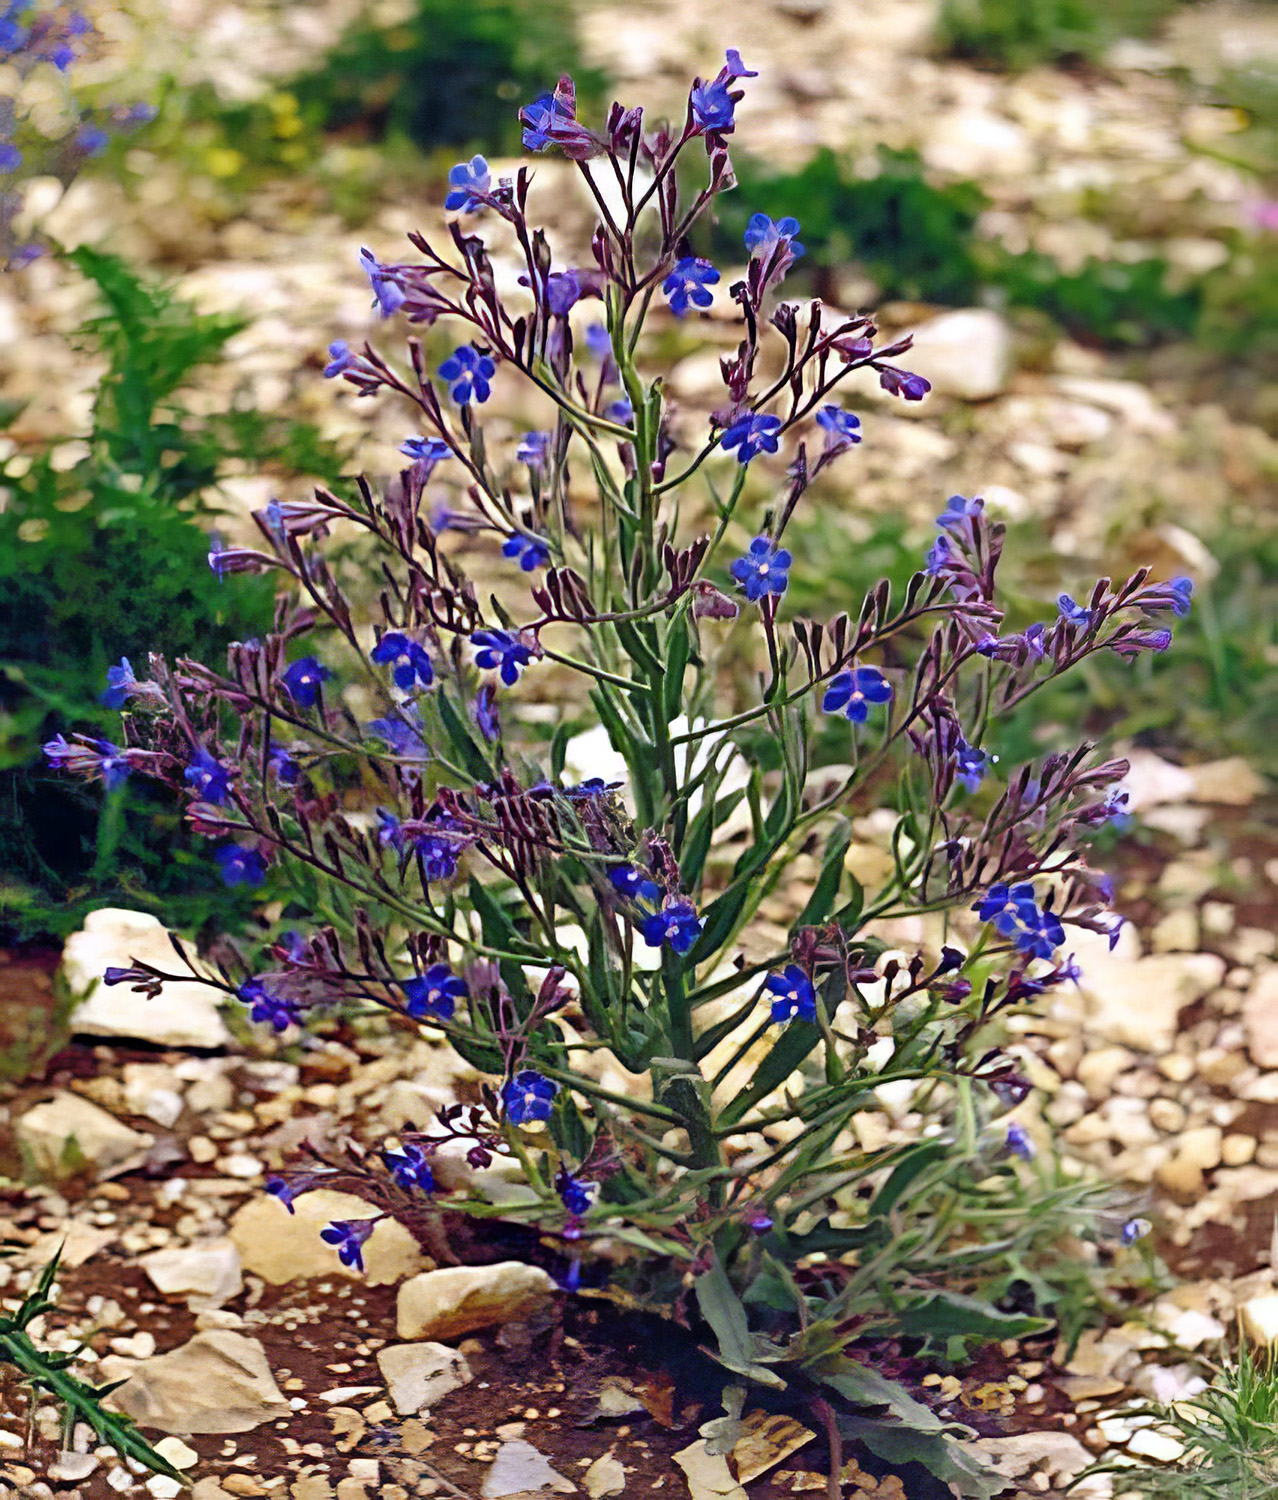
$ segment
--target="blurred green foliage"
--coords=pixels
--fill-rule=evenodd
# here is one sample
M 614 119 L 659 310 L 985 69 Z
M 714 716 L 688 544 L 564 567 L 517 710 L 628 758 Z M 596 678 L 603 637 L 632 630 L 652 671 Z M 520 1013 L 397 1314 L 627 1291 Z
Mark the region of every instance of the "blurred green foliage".
M 205 848 L 186 837 L 177 804 L 155 791 L 131 783 L 110 795 L 45 769 L 38 747 L 55 733 L 76 730 L 117 738 L 120 719 L 98 705 L 108 665 L 127 654 L 143 676 L 148 649 L 216 661 L 229 641 L 269 627 L 274 589 L 267 579 L 237 579 L 234 589 L 222 586 L 208 567 L 208 537 L 198 518 L 211 513 L 218 481 L 232 463 L 331 480 L 342 470 L 342 456 L 309 426 L 246 406 L 196 416 L 181 397 L 195 370 L 223 359 L 226 344 L 245 324 L 240 318 L 204 315 L 112 257 L 82 248 L 67 257 L 95 286 L 103 308 L 80 333 L 85 355 L 105 362 L 83 455 L 67 467 L 60 452 L 73 434 L 19 448 L 0 467 L 0 925 L 19 938 L 62 935 L 78 926 L 87 910 L 114 902 L 160 911 L 173 926 L 197 927 L 211 917 L 234 926 L 247 903 L 224 889 Z M 11 409 L 0 420 L 6 430 L 22 415 Z
M 807 255 L 796 274 L 814 270 L 818 278 L 850 263 L 869 275 L 881 296 L 960 306 L 985 301 L 1044 313 L 1074 337 L 1112 347 L 1139 348 L 1184 338 L 1197 338 L 1209 349 L 1231 356 L 1271 356 L 1278 347 L 1278 259 L 1240 243 L 1228 262 L 1203 276 L 1177 279 L 1163 258 L 1155 256 L 1132 261 L 1090 259 L 1075 271 L 1065 271 L 1052 257 L 1035 251 L 1014 253 L 977 233 L 978 218 L 989 202 L 980 185 L 972 181 L 932 184 L 917 153 L 879 148 L 877 175 L 856 178 L 847 163 L 825 148 L 795 173 L 773 174 L 746 158 L 736 163 L 740 191 L 726 202 L 705 254 L 738 255 L 749 214 L 762 209 L 775 219 L 788 214 L 800 219 Z
M 941 0 L 936 21 L 936 38 L 941 49 L 952 56 L 977 61 L 1003 70 L 1019 71 L 1041 64 L 1099 61 L 1108 47 L 1123 36 L 1147 36 L 1182 0 Z
M 552 88 L 561 73 L 573 73 L 580 104 L 587 112 L 602 96 L 602 76 L 581 66 L 573 35 L 573 7 L 564 0 L 470 0 L 462 6 L 451 0 L 417 0 L 413 13 L 400 24 L 384 25 L 363 17 L 346 32 L 321 66 L 290 84 L 304 117 L 317 119 L 325 130 L 350 132 L 372 140 L 406 137 L 424 150 L 447 147 L 510 153 L 519 150 L 521 128 L 517 120 L 518 107 Z

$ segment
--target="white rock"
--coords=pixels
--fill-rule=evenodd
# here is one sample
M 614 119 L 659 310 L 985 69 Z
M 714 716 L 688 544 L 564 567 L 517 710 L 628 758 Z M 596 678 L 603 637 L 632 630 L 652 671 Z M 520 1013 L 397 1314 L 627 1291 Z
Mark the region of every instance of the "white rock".
M 126 1382 L 107 1398 L 110 1405 L 134 1418 L 140 1425 L 175 1434 L 248 1432 L 266 1422 L 290 1417 L 293 1410 L 276 1385 L 260 1341 L 229 1330 L 216 1330 L 197 1334 L 185 1344 L 165 1354 L 138 1364 L 110 1358 L 101 1361 L 101 1371 L 109 1379 L 127 1375 Z
M 188 1247 L 157 1250 L 141 1257 L 141 1266 L 158 1290 L 165 1294 L 187 1295 L 194 1310 L 218 1307 L 237 1296 L 243 1288 L 240 1254 L 236 1244 L 231 1239 L 217 1239 L 194 1244 Z
M 1265 1069 L 1278 1069 L 1278 965 L 1263 970 L 1243 1001 L 1242 1018 L 1246 1033 L 1247 1050 L 1253 1062 Z
M 123 985 L 107 987 L 100 980 L 107 966 L 128 967 L 135 957 L 173 974 L 183 967 L 161 922 L 150 914 L 106 907 L 88 915 L 83 928 L 68 939 L 63 952 L 62 974 L 72 994 L 88 994 L 72 1015 L 74 1030 L 92 1035 L 138 1038 L 163 1045 L 216 1048 L 229 1043 L 230 1035 L 217 1007 L 219 991 L 191 980 L 166 985 L 160 996 L 151 1000 Z
M 585 1472 L 583 1481 L 591 1500 L 603 1500 L 607 1497 L 624 1494 L 626 1485 L 626 1472 L 623 1464 L 614 1457 L 612 1453 L 607 1453 L 595 1460 Z
M 93 1453 L 80 1453 L 63 1451 L 59 1454 L 57 1459 L 48 1466 L 48 1477 L 58 1482 L 79 1482 L 89 1477 L 99 1466 L 100 1461 Z
M 365 1281 L 370 1285 L 392 1285 L 421 1270 L 426 1262 L 408 1230 L 394 1220 L 386 1219 L 377 1224 L 362 1250 L 366 1273 L 341 1265 L 334 1247 L 320 1239 L 320 1232 L 330 1221 L 372 1218 L 377 1212 L 370 1203 L 352 1194 L 320 1189 L 297 1198 L 291 1215 L 277 1198 L 264 1194 L 243 1205 L 231 1220 L 229 1235 L 238 1248 L 243 1268 L 274 1285 L 320 1276 Z
M 174 1500 L 182 1493 L 183 1487 L 181 1482 L 165 1475 L 154 1474 L 144 1482 L 144 1487 L 155 1500 Z
M 1270 1348 L 1278 1342 L 1278 1294 L 1269 1294 L 1252 1298 L 1242 1304 L 1238 1310 L 1241 1320 L 1243 1333 L 1252 1343 L 1260 1347 Z
M 927 165 L 935 170 L 968 178 L 990 176 L 1019 176 L 1031 171 L 1034 155 L 1028 134 L 1021 126 L 979 107 L 965 107 L 944 112 L 935 117 L 922 146 L 922 155 Z
M 1204 953 L 1162 954 L 1132 958 L 1135 940 L 1125 929 L 1114 952 L 1109 952 L 1107 938 L 1081 931 L 1070 939 L 1082 971 L 1080 986 L 1090 1031 L 1097 1037 L 1144 1052 L 1169 1053 L 1176 1039 L 1179 1010 L 1220 986 L 1227 966 L 1219 956 Z
M 154 1139 L 149 1135 L 134 1131 L 89 1100 L 62 1090 L 47 1102 L 35 1106 L 19 1118 L 15 1128 L 19 1145 L 41 1177 L 54 1179 L 82 1170 L 85 1164 L 99 1174 L 141 1157 Z
M 1157 1432 L 1149 1428 L 1143 1428 L 1134 1433 L 1127 1447 L 1127 1451 L 1134 1455 L 1151 1458 L 1159 1462 L 1169 1463 L 1178 1460 L 1185 1452 L 1184 1445 L 1170 1435 Z
M 447 1267 L 418 1275 L 400 1285 L 397 1306 L 398 1333 L 402 1339 L 445 1339 L 524 1317 L 555 1291 L 555 1283 L 543 1269 L 510 1260 L 484 1266 Z
M 1136 812 L 1157 804 L 1186 802 L 1192 796 L 1195 783 L 1191 772 L 1163 759 L 1150 751 L 1138 748 L 1123 749 L 1123 756 L 1129 761 L 1130 768 L 1122 783 L 1128 792 L 1131 809 Z
M 183 1098 L 180 1081 L 175 1069 L 161 1064 L 134 1063 L 126 1065 L 123 1071 L 124 1099 L 129 1112 L 146 1117 L 167 1129 L 175 1124 L 183 1109 Z
M 377 1352 L 377 1362 L 387 1383 L 391 1399 L 400 1415 L 414 1414 L 431 1407 L 452 1391 L 470 1382 L 473 1376 L 465 1356 L 449 1346 L 434 1341 L 385 1346 Z
M 1079 1440 L 1068 1433 L 1057 1431 L 1021 1433 L 1001 1438 L 984 1439 L 964 1445 L 1004 1477 L 1014 1480 L 1037 1470 L 1063 1485 L 1072 1480 L 1092 1462 L 1092 1456 Z
M 565 1494 L 577 1492 L 577 1486 L 556 1471 L 545 1456 L 523 1439 L 502 1443 L 484 1480 L 481 1494 L 485 1500 L 499 1500 L 503 1497 L 545 1492 Z
M 1001 316 L 989 309 L 963 309 L 939 315 L 914 330 L 914 346 L 902 360 L 905 366 L 929 380 L 937 393 L 974 401 L 987 400 L 999 394 L 1005 387 L 1014 365 L 1011 331 Z
M 1267 791 L 1268 783 L 1250 764 L 1244 757 L 1239 756 L 1196 765 L 1187 769 L 1193 783 L 1190 800 L 1200 803 L 1248 806 Z
M 674 1462 L 683 1470 L 692 1500 L 748 1500 L 748 1495 L 734 1477 L 724 1455 L 711 1453 L 705 1440 L 700 1440 L 673 1455 Z

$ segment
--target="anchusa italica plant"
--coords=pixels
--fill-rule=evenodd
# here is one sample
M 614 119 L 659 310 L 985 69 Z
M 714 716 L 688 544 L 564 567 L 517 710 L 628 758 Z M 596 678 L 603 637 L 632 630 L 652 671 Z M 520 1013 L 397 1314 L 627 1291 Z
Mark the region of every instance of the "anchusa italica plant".
M 152 655 L 145 680 L 130 679 L 121 746 L 55 744 L 50 755 L 87 776 L 152 775 L 183 792 L 228 881 L 268 884 L 297 926 L 258 973 L 228 962 L 214 983 L 272 1029 L 339 1009 L 369 1005 L 445 1041 L 487 1077 L 478 1101 L 449 1105 L 421 1129 L 314 1159 L 271 1185 L 285 1206 L 322 1183 L 364 1195 L 370 1217 L 333 1224 L 325 1236 L 349 1265 L 382 1214 L 437 1237 L 453 1214 L 494 1214 L 483 1175 L 500 1158 L 531 1190 L 500 1212 L 561 1238 L 565 1284 L 608 1292 L 641 1258 L 653 1304 L 710 1325 L 727 1368 L 802 1400 L 836 1392 L 844 1431 L 922 1460 L 965 1493 L 992 1493 L 948 1425 L 866 1362 L 886 1338 L 960 1358 L 968 1341 L 1042 1333 L 1049 1319 L 978 1296 L 987 1272 L 1051 1296 L 1044 1237 L 1056 1239 L 1081 1190 L 1038 1173 L 1028 1132 L 999 1118 L 1031 1092 L 1001 1029 L 1005 1014 L 1078 977 L 1069 930 L 1115 931 L 1106 882 L 1075 841 L 1118 811 L 1123 761 L 1096 762 L 1089 745 L 1002 773 L 980 745 L 989 723 L 1089 656 L 1162 649 L 1144 620 L 1188 604 L 1189 584 L 1101 580 L 1082 603 L 1063 600 L 1051 621 L 1005 634 L 996 583 L 1004 535 L 979 498 L 953 497 L 940 514 L 938 540 L 900 598 L 884 582 L 826 622 L 789 617 L 787 527 L 814 484 L 873 432 L 838 397 L 870 376 L 892 397 L 921 400 L 928 382 L 899 364 L 910 341 L 881 345 L 873 321 L 779 294 L 801 247 L 797 221 L 751 217 L 738 279 L 689 255 L 688 233 L 734 183 L 727 145 L 750 73 L 732 51 L 716 77 L 694 83 L 682 122 L 650 128 L 639 109 L 614 104 L 601 131 L 578 119 L 570 78 L 522 110 L 526 150 L 568 156 L 599 210 L 587 265 L 567 266 L 532 215 L 533 173 L 497 180 L 481 159 L 455 169 L 445 244 L 412 234 L 416 260 L 364 259 L 378 308 L 413 328 L 405 364 L 335 344 L 327 375 L 407 405 L 406 468 L 391 482 L 257 516 L 262 545 L 216 555 L 222 574 L 271 571 L 284 582 L 273 632 L 232 646 L 225 669 Z M 693 320 L 714 300 L 737 316 L 719 403 L 707 416 L 674 409 L 646 358 L 648 321 Z M 892 807 L 891 873 L 869 891 L 845 869 L 853 815 Z M 324 546 L 336 528 L 367 538 L 380 582 L 372 620 L 361 615 Z M 627 775 L 569 783 L 562 774 L 573 727 L 605 735 Z M 503 445 L 485 440 L 480 408 L 522 383 L 542 424 Z M 888 1086 L 917 1098 L 918 1136 L 863 1141 L 855 1117 L 884 1110 Z M 530 712 L 546 680 L 579 686 L 580 715 L 547 740 Z M 510 606 L 484 602 L 457 562 L 487 537 Z M 888 949 L 882 922 L 934 913 L 937 952 Z M 154 994 L 177 975 L 138 964 L 106 976 Z M 779 890 L 792 902 L 784 937 L 759 912 Z M 703 158 L 702 185 L 684 200 L 682 157 Z M 494 253 L 522 266 L 500 292 Z M 843 747 L 836 765 L 813 759 L 834 736 Z M 447 506 L 427 488 L 452 476 Z

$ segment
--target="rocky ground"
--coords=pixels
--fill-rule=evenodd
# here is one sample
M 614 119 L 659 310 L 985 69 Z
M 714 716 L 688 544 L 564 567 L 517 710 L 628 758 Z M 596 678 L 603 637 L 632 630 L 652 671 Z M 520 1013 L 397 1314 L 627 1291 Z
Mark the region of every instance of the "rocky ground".
M 727 1458 L 709 1451 L 699 1428 L 717 1415 L 691 1349 L 555 1288 L 552 1251 L 532 1244 L 516 1270 L 505 1246 L 470 1247 L 481 1287 L 461 1286 L 391 1225 L 373 1237 L 367 1279 L 346 1274 L 315 1231 L 343 1207 L 304 1199 L 294 1219 L 263 1194 L 264 1180 L 302 1140 L 397 1129 L 476 1081 L 445 1048 L 355 1033 L 286 1057 L 236 1034 L 192 992 L 167 1013 L 118 1015 L 119 991 L 97 996 L 43 1079 L 5 1089 L 0 1169 L 53 1184 L 0 1194 L 0 1304 L 9 1308 L 64 1239 L 59 1309 L 44 1330 L 55 1347 L 84 1342 L 91 1371 L 127 1382 L 117 1398 L 197 1481 L 200 1500 L 264 1494 L 303 1500 L 578 1493 L 769 1497 L 822 1490 L 823 1441 L 760 1414 L 757 1433 Z M 1025 1348 L 918 1388 L 923 1397 L 984 1433 L 1023 1495 L 1055 1494 L 1097 1452 L 1172 1458 L 1174 1440 L 1128 1409 L 1196 1389 L 1194 1354 L 1212 1350 L 1236 1316 L 1258 1341 L 1278 1335 L 1278 1290 L 1270 1256 L 1278 1178 L 1278 846 L 1269 787 L 1243 762 L 1178 768 L 1140 751 L 1131 777 L 1138 830 L 1117 848 L 1118 906 L 1134 919 L 1116 951 L 1079 951 L 1084 983 L 1024 1024 L 1016 1048 L 1037 1091 L 1019 1118 L 1045 1148 L 1050 1124 L 1073 1160 L 1132 1190 L 1178 1280 L 1141 1321 L 1087 1335 L 1070 1361 Z M 994 201 L 985 232 L 1075 264 L 1088 254 L 1166 253 L 1187 271 L 1210 266 L 1223 230 L 1243 222 L 1254 185 L 1198 149 L 1230 133 L 1229 112 L 1192 102 L 1168 67 L 1272 44 L 1273 14 L 1206 6 L 1157 46 L 1126 44 L 1103 71 L 999 77 L 929 56 L 927 0 L 779 0 L 750 18 L 716 0 L 584 8 L 585 50 L 617 77 L 621 95 L 676 109 L 688 77 L 735 44 L 757 68 L 739 133 L 755 155 L 795 166 L 821 143 L 870 157 L 876 144 L 918 147 L 935 172 L 979 177 Z M 1278 463 L 1265 395 L 1206 383 L 1198 362 L 1172 354 L 1141 365 L 1033 331 L 986 308 L 954 313 L 899 305 L 881 310 L 888 331 L 912 327 L 937 396 L 917 412 L 857 391 L 867 433 L 843 519 L 854 537 L 866 514 L 891 506 L 927 522 L 949 492 L 982 493 L 1002 515 L 1043 519 L 1057 552 L 1082 571 L 1151 562 L 1161 572 L 1211 570 L 1207 539 L 1223 517 L 1259 513 Z M 354 228 L 287 185 L 268 186 L 231 216 L 224 186 L 143 152 L 134 189 L 86 177 L 51 208 L 50 230 L 68 243 L 103 243 L 169 272 L 202 307 L 253 311 L 208 401 L 247 399 L 314 419 L 375 473 L 392 469 L 403 418 L 319 378 L 326 343 L 373 332 L 357 247 L 394 259 L 405 230 L 440 221 L 437 206 L 387 192 Z M 119 9 L 116 48 L 99 63 L 103 82 L 138 64 L 248 97 L 321 52 L 357 6 L 134 4 Z M 12 436 L 21 441 L 82 428 L 95 374 L 63 342 L 85 304 L 54 266 L 37 264 L 0 290 L 0 397 L 31 399 Z M 42 1500 L 176 1493 L 172 1481 L 144 1478 L 12 1382 L 0 1385 L 0 1480 Z M 689 414 L 712 404 L 715 349 L 731 330 L 710 320 L 682 347 L 671 386 Z M 563 257 L 579 255 L 586 212 L 566 168 L 545 162 L 537 176 Z M 73 978 L 89 979 L 147 937 L 108 919 L 71 960 Z M 52 964 L 24 958 L 0 968 L 0 998 L 53 1006 Z M 848 1471 L 852 1500 L 924 1500 L 898 1478 Z M 269 499 L 272 482 L 247 471 L 227 487 L 240 513 Z M 882 859 L 878 827 L 868 820 L 848 858 Z M 884 1128 L 907 1135 L 915 1125 L 906 1101 Z M 852 281 L 838 290 L 848 308 L 872 294 Z M 512 432 L 536 417 L 505 401 Z

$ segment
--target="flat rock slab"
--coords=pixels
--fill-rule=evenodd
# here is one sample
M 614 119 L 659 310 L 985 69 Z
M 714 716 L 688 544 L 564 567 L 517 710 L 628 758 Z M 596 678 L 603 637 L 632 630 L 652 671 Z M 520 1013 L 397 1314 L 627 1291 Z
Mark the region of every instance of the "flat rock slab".
M 412 1415 L 430 1408 L 451 1392 L 470 1382 L 473 1376 L 465 1356 L 449 1346 L 434 1342 L 419 1342 L 386 1346 L 377 1352 L 377 1362 L 387 1382 L 391 1399 L 400 1415 Z
M 517 1496 L 566 1494 L 577 1493 L 577 1486 L 556 1471 L 545 1456 L 524 1439 L 502 1443 L 485 1478 L 481 1493 L 485 1500 L 513 1500 Z
M 405 1282 L 399 1289 L 397 1315 L 399 1336 L 405 1339 L 445 1339 L 522 1318 L 557 1290 L 553 1279 L 540 1268 L 513 1261 L 475 1267 L 450 1267 L 423 1273 Z
M 377 1286 L 395 1284 L 420 1271 L 428 1263 L 408 1230 L 390 1218 L 377 1224 L 363 1248 L 365 1273 L 340 1264 L 335 1247 L 320 1239 L 320 1232 L 332 1221 L 368 1219 L 376 1214 L 376 1208 L 360 1197 L 327 1189 L 319 1189 L 296 1198 L 292 1215 L 277 1198 L 265 1194 L 243 1205 L 230 1221 L 230 1237 L 238 1249 L 244 1269 L 274 1285 L 316 1277 L 338 1277 Z
M 97 1176 L 141 1158 L 154 1139 L 150 1135 L 134 1131 L 105 1110 L 78 1095 L 61 1090 L 53 1098 L 28 1110 L 16 1123 L 17 1143 L 41 1178 L 56 1180 L 83 1170 L 86 1164 Z
M 246 1433 L 266 1422 L 291 1417 L 292 1409 L 275 1382 L 260 1341 L 229 1330 L 214 1330 L 198 1334 L 173 1351 L 139 1363 L 110 1359 L 102 1361 L 102 1372 L 108 1379 L 126 1377 L 126 1382 L 108 1397 L 109 1404 L 133 1418 L 142 1426 L 177 1435 Z

